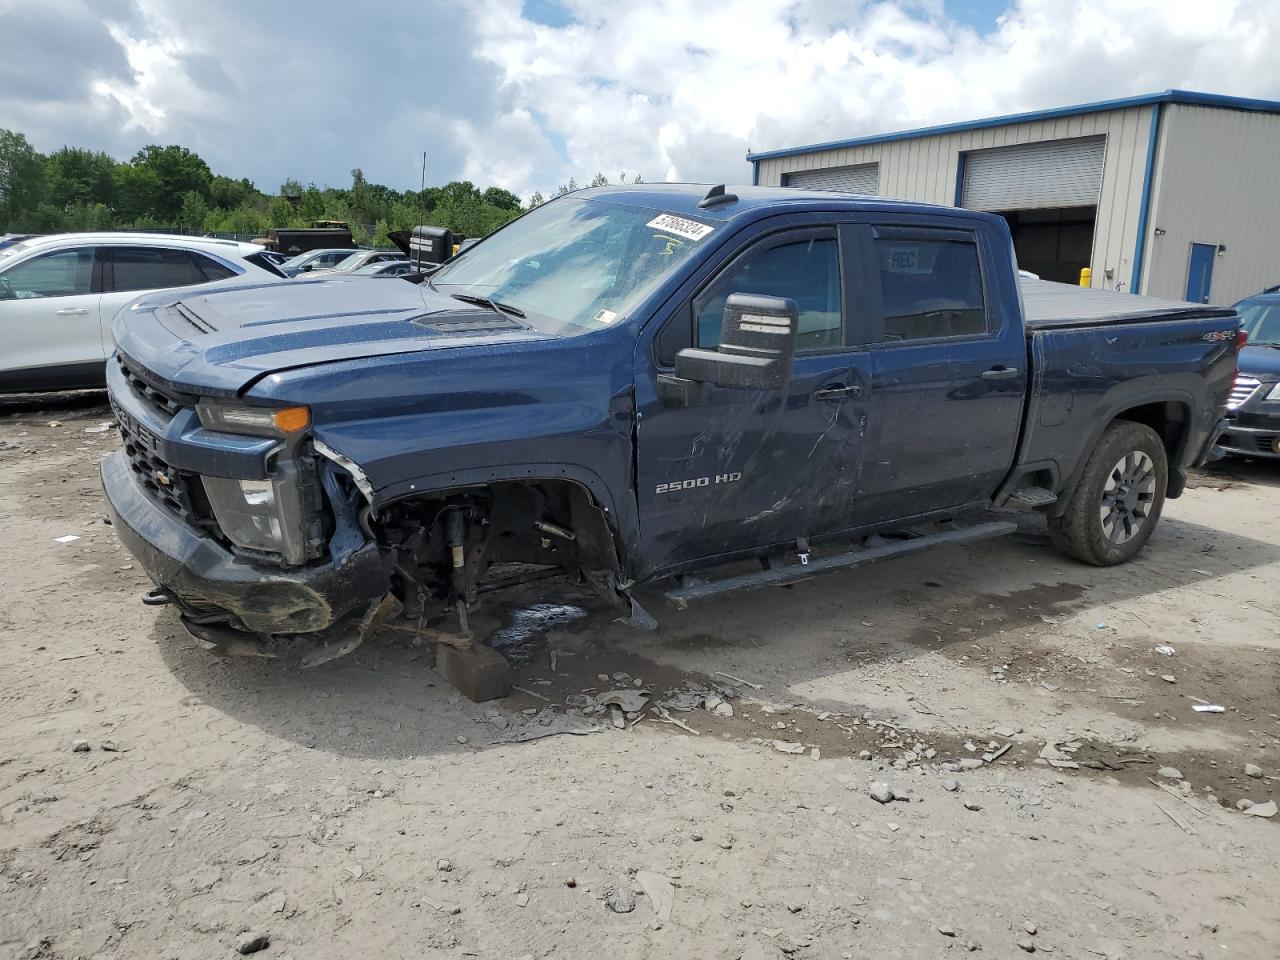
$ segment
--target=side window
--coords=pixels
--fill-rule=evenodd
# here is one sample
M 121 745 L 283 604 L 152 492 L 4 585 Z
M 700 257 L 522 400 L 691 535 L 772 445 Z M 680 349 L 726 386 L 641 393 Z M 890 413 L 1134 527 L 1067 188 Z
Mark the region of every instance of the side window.
M 694 329 L 697 347 L 714 348 L 718 343 L 726 300 L 731 294 L 740 293 L 776 296 L 794 300 L 799 308 L 797 347 L 798 352 L 832 349 L 843 345 L 843 329 L 838 245 L 833 232 L 815 230 L 795 239 L 770 239 L 741 255 L 700 294 L 694 305 Z
M 956 239 L 938 239 L 936 233 L 914 240 L 908 231 L 895 231 L 889 236 L 876 236 L 874 246 L 879 275 L 884 317 L 884 340 L 890 342 L 977 336 L 985 335 L 988 329 L 980 263 L 976 243 L 971 235 L 957 233 Z
M 110 249 L 114 278 L 113 289 L 117 292 L 136 291 L 167 288 L 204 283 L 206 278 L 196 267 L 186 251 L 152 247 L 115 247 Z
M 0 300 L 60 297 L 88 294 L 92 292 L 94 248 L 82 248 L 52 252 L 21 263 L 0 274 Z
M 192 251 L 190 255 L 208 281 L 221 280 L 238 275 L 233 270 L 211 258 Z

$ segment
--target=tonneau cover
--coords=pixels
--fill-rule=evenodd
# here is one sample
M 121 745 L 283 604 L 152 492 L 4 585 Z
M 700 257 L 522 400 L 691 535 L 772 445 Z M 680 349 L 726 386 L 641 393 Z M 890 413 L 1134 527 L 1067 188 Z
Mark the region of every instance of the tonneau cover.
M 1236 315 L 1233 309 L 1131 294 L 1127 292 L 1086 288 L 1068 284 L 1024 277 L 1020 279 L 1025 305 L 1025 325 L 1028 330 L 1099 324 L 1181 319 L 1228 318 Z

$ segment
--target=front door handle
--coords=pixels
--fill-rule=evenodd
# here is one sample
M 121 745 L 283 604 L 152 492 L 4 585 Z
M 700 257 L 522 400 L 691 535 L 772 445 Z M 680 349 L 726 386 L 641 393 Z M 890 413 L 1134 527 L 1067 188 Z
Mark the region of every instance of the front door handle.
M 56 316 L 78 316 L 85 315 L 89 312 L 87 308 L 66 308 L 56 311 Z
M 841 384 L 834 384 L 815 391 L 814 397 L 819 400 L 832 400 L 855 399 L 862 397 L 862 387 L 856 384 L 848 386 Z
M 1017 378 L 1021 373 L 1018 368 L 1000 366 L 984 371 L 980 376 L 985 380 L 1004 380 Z

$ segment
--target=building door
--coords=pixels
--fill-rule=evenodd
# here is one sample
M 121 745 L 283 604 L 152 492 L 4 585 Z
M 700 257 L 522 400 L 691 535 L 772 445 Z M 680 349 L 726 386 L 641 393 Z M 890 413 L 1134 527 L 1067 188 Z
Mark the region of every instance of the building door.
M 1209 303 L 1211 289 L 1213 268 L 1217 253 L 1217 244 L 1191 243 L 1185 299 L 1197 303 Z
M 792 172 L 784 176 L 784 185 L 797 188 L 873 196 L 878 195 L 878 162 L 858 165 Z
M 1100 198 L 1106 139 L 1100 136 L 1045 141 L 971 151 L 962 155 L 960 206 L 1000 214 L 1009 222 L 1019 266 L 1049 280 L 1077 284 L 1082 268 L 1091 265 L 1097 205 Z

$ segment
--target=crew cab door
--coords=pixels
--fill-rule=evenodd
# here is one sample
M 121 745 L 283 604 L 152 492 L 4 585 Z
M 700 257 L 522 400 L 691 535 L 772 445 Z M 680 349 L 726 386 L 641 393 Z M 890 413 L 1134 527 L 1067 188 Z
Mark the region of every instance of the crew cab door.
M 653 344 L 642 341 L 636 364 L 637 440 L 636 467 L 641 559 L 646 573 L 692 561 L 790 541 L 837 527 L 858 480 L 868 383 L 869 356 L 850 329 L 846 293 L 846 260 L 850 253 L 838 225 L 827 221 L 781 228 L 741 245 L 696 280 L 696 289 L 669 315 Z M 737 293 L 790 299 L 798 308 L 795 361 L 789 381 L 773 389 L 695 384 L 686 406 L 669 394 L 674 359 L 680 347 L 716 348 L 727 298 Z
M 1027 382 L 1027 355 L 1015 280 L 1008 274 L 1008 254 L 982 224 L 958 230 L 954 218 L 934 226 L 920 220 L 870 223 L 866 296 L 874 331 L 870 417 L 873 426 L 867 441 L 855 518 L 859 524 L 878 523 L 982 501 L 992 496 L 1012 465 L 1019 436 Z
M 106 354 L 101 333 L 101 289 L 99 247 L 90 246 L 59 249 L 31 256 L 0 272 L 0 388 L 11 390 L 41 390 L 87 386 L 101 381 Z

